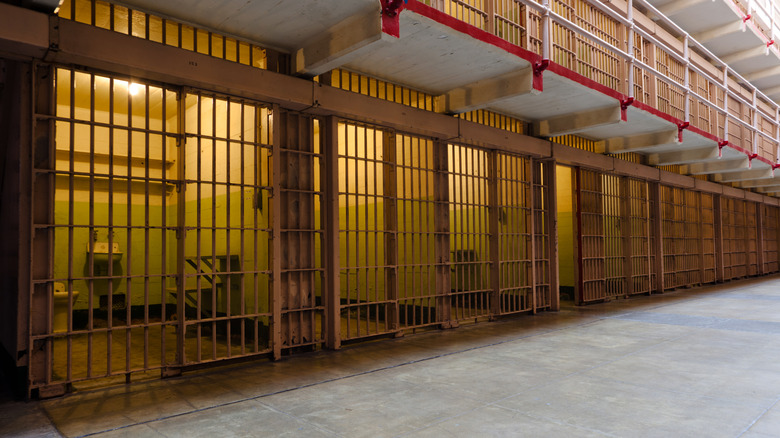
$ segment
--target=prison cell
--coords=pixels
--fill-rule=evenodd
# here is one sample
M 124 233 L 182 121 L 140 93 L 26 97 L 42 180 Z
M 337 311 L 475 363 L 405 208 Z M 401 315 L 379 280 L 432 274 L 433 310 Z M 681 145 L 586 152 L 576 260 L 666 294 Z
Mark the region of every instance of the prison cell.
M 758 223 L 756 203 L 744 200 L 745 224 L 744 229 L 746 257 L 746 275 L 751 277 L 759 274 L 759 258 L 758 227 Z
M 238 63 L 262 69 L 279 70 L 278 54 L 253 44 L 176 21 L 100 0 L 64 0 L 60 6 L 58 16 L 64 18 L 135 37 L 144 39 Z
M 622 62 L 616 52 L 557 23 L 553 23 L 552 30 L 552 60 L 582 75 L 614 90 L 622 91 L 622 82 L 619 78 Z M 551 3 L 553 11 L 598 37 L 615 47 L 621 47 L 621 42 L 625 40 L 625 26 L 587 3 L 576 0 L 556 0 Z
M 780 233 L 778 230 L 778 226 L 780 219 L 780 208 L 774 206 L 762 205 L 761 211 L 763 222 L 763 249 L 764 273 L 774 272 L 780 269 L 780 261 L 778 249 L 780 249 Z
M 184 137 L 177 163 L 182 180 L 177 199 L 179 234 L 177 260 L 179 279 L 172 292 L 177 307 L 178 329 L 180 333 L 179 360 L 181 364 L 200 363 L 265 351 L 270 345 L 267 335 L 270 323 L 268 242 L 270 237 L 269 192 L 271 182 L 270 146 L 272 142 L 271 114 L 268 108 L 258 104 L 192 90 L 186 92 L 181 101 L 178 117 L 182 120 Z
M 49 150 L 36 150 L 36 202 L 49 207 L 50 215 L 36 217 L 37 233 L 46 246 L 36 246 L 33 300 L 44 303 L 47 324 L 34 327 L 31 340 L 41 346 L 31 371 L 35 387 L 117 376 L 127 379 L 133 374 L 267 352 L 269 347 L 269 193 L 271 181 L 271 112 L 261 104 L 191 90 L 183 91 L 160 85 L 57 68 L 40 83 L 42 96 L 51 87 L 51 103 L 39 106 L 37 124 L 54 128 Z
M 717 255 L 716 248 L 715 225 L 715 203 L 713 194 L 700 193 L 700 222 L 698 225 L 700 231 L 701 241 L 700 245 L 701 249 L 700 253 L 701 257 L 701 283 L 712 283 L 717 280 L 716 267 L 716 259 Z
M 430 94 L 347 70 L 343 69 L 335 69 L 321 77 L 321 82 L 329 82 L 329 85 L 345 90 L 398 103 L 416 108 L 424 109 L 430 111 L 434 110 L 434 97 Z
M 737 199 L 727 197 L 723 197 L 721 201 L 722 205 L 723 253 L 724 275 L 725 280 L 744 277 L 747 275 L 747 244 L 745 224 L 746 223 L 745 210 L 745 200 Z
M 393 134 L 374 127 L 347 122 L 338 124 L 339 184 L 339 224 L 341 260 L 340 280 L 341 320 L 341 337 L 346 340 L 387 333 L 393 329 L 389 323 L 392 313 L 391 308 L 397 304 L 387 283 L 390 276 L 395 277 L 394 254 L 392 250 L 396 239 L 390 236 L 386 239 L 386 233 L 395 233 L 394 224 L 396 204 L 394 198 L 396 183 L 391 176 L 395 173 Z
M 749 151 L 753 151 L 753 135 L 749 128 L 752 124 L 754 110 L 745 102 L 739 101 L 731 97 L 728 101 L 728 112 L 734 118 L 729 118 L 728 122 L 728 140 L 735 145 Z
M 482 316 L 488 316 L 490 312 L 489 302 L 492 280 L 489 214 L 489 187 L 491 152 L 464 145 L 449 144 L 448 148 L 449 172 L 449 204 L 450 226 L 452 319 L 456 321 L 473 320 Z
M 677 187 L 663 186 L 661 194 L 662 214 L 664 287 L 670 289 L 701 283 L 701 232 L 699 228 L 700 220 L 699 193 L 690 191 Z
M 602 175 L 595 171 L 577 168 L 575 172 L 576 200 L 576 242 L 579 265 L 577 270 L 578 282 L 578 290 L 576 295 L 578 304 L 601 300 L 606 297 L 604 232 L 604 204 Z
M 388 178 L 391 184 L 395 184 L 394 199 L 388 197 L 387 203 L 396 202 L 396 217 L 388 217 L 388 224 L 396 224 L 395 245 L 397 252 L 394 256 L 397 267 L 397 290 L 398 308 L 397 312 L 398 322 L 402 328 L 420 327 L 440 323 L 439 318 L 445 315 L 437 316 L 437 305 L 441 300 L 438 296 L 447 291 L 442 276 L 437 274 L 436 226 L 444 226 L 444 218 L 437 214 L 435 193 L 442 180 L 436 178 L 437 163 L 440 161 L 444 146 L 429 139 L 414 136 L 397 134 L 394 138 L 395 154 L 389 151 L 395 162 L 395 178 Z M 388 238 L 394 237 L 388 233 Z
M 532 228 L 533 244 L 532 248 L 533 260 L 533 282 L 534 292 L 533 311 L 544 309 L 550 309 L 553 305 L 553 294 L 557 294 L 557 262 L 553 247 L 555 229 L 553 223 L 556 210 L 553 205 L 554 199 L 552 194 L 555 189 L 555 168 L 553 162 L 533 160 L 531 168 L 532 191 Z
M 505 314 L 532 309 L 534 302 L 534 264 L 533 239 L 535 223 L 532 219 L 533 205 L 532 179 L 531 175 L 533 163 L 528 159 L 501 153 L 498 157 L 497 184 L 493 185 L 497 190 L 498 205 L 494 220 L 498 229 L 496 242 L 500 259 L 498 273 L 498 312 Z
M 652 290 L 652 268 L 650 204 L 649 188 L 646 181 L 633 178 L 625 178 L 623 187 L 626 194 L 623 200 L 626 205 L 628 226 L 624 231 L 624 238 L 627 242 L 624 247 L 627 265 L 625 274 L 628 280 L 626 295 L 648 293 Z
M 494 27 L 494 34 L 499 37 L 515 45 L 530 49 L 527 30 L 528 14 L 526 6 L 514 0 L 497 0 L 495 3 L 494 18 L 495 22 Z
M 623 178 L 613 175 L 601 175 L 602 183 L 603 216 L 604 268 L 605 293 L 607 297 L 617 297 L 625 294 L 627 276 L 625 271 L 624 256 L 624 237 L 625 233 L 624 228 L 627 224 L 623 223 L 624 209 L 628 204 L 620 193 L 626 191 L 621 187 Z
M 685 119 L 685 95 L 683 86 L 685 83 L 685 65 L 679 61 L 671 54 L 656 46 L 655 49 L 655 68 L 665 76 L 673 81 L 673 84 L 656 77 L 654 80 L 657 93 L 657 103 L 656 108 L 679 119 Z

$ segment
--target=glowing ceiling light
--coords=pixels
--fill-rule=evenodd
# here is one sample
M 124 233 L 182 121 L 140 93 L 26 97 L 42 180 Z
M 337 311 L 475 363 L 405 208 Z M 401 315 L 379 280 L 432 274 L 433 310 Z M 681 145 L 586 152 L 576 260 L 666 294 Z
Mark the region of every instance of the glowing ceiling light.
M 129 86 L 128 90 L 130 95 L 135 96 L 143 89 L 143 85 L 135 83 L 131 83 Z

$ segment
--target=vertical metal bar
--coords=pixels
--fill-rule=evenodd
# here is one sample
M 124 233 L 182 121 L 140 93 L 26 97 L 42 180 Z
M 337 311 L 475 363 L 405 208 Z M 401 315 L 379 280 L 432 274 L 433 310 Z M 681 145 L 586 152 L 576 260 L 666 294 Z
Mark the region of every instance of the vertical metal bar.
M 90 141 L 90 168 L 89 197 L 89 227 L 87 263 L 88 289 L 88 321 L 87 328 L 88 332 L 87 339 L 87 378 L 92 377 L 92 373 L 94 329 L 94 279 L 95 275 L 94 264 L 94 237 L 96 232 L 95 227 L 95 213 L 94 209 L 95 201 L 95 177 L 93 176 L 95 172 L 95 141 Z M 113 137 L 114 133 L 113 117 L 114 105 L 114 98 L 113 79 L 109 79 L 109 88 L 109 138 Z M 94 98 L 93 96 L 92 109 L 94 112 Z
M 366 294 L 368 302 L 374 303 L 367 308 L 367 329 L 366 334 L 380 332 L 380 315 L 386 316 L 387 305 L 386 300 L 388 294 L 386 288 L 382 297 L 379 293 L 379 283 L 385 281 L 385 270 L 380 267 L 380 253 L 383 258 L 384 254 L 379 252 L 379 241 L 383 240 L 384 236 L 379 236 L 378 202 L 382 199 L 382 193 L 376 182 L 376 178 L 373 179 L 374 185 L 370 185 L 369 173 L 380 174 L 379 144 L 382 140 L 384 134 L 376 129 L 366 129 L 364 147 L 364 179 L 366 206 L 364 213 L 366 228 L 366 236 L 365 240 L 367 260 L 371 260 L 373 255 L 374 264 L 369 263 L 372 267 L 367 272 Z M 362 87 L 365 77 L 357 75 L 358 87 Z M 374 309 L 372 321 L 370 309 Z M 374 293 L 372 298 L 370 292 L 373 288 Z M 369 210 L 371 203 L 373 211 Z
M 686 33 L 683 40 L 683 55 L 685 60 L 684 69 L 685 67 L 684 78 L 684 85 L 685 89 L 684 96 L 684 122 L 690 122 L 690 65 L 691 63 L 690 56 L 689 37 Z
M 211 149 L 211 161 L 210 165 L 211 169 L 210 181 L 211 191 L 211 211 L 210 230 L 211 243 L 210 247 L 211 271 L 211 310 L 210 314 L 211 322 L 211 359 L 217 359 L 217 347 L 218 335 L 216 319 L 218 316 L 218 308 L 219 310 L 217 279 L 219 275 L 218 261 L 216 257 L 217 240 L 216 235 L 218 231 L 217 222 L 217 174 L 216 170 L 217 166 L 217 147 L 218 123 L 217 114 L 218 110 L 217 105 L 218 99 L 215 97 L 211 97 L 211 138 L 209 142 Z M 211 47 L 211 39 L 209 36 L 209 47 Z
M 758 134 L 757 124 L 758 124 L 757 97 L 757 89 L 753 87 L 752 96 L 752 106 L 750 110 L 752 113 L 751 127 L 752 149 L 752 153 L 756 154 L 760 152 L 758 146 L 758 142 L 761 137 Z
M 729 118 L 730 116 L 728 104 L 729 96 L 728 71 L 728 66 L 723 66 L 723 76 L 724 98 L 723 104 L 724 120 L 724 131 L 723 140 L 728 141 L 729 139 Z
M 23 349 L 29 354 L 27 373 L 27 398 L 31 396 L 33 384 L 46 383 L 47 367 L 50 357 L 46 348 L 41 348 L 47 341 L 34 341 L 33 336 L 43 331 L 48 333 L 48 301 L 53 285 L 39 286 L 34 283 L 41 275 L 51 279 L 52 228 L 42 232 L 35 229 L 36 215 L 42 208 L 48 210 L 45 217 L 50 225 L 53 221 L 53 210 L 49 207 L 52 203 L 54 175 L 37 173 L 37 168 L 51 167 L 54 142 L 54 124 L 52 120 L 37 119 L 36 115 L 53 115 L 54 104 L 57 98 L 51 75 L 58 71 L 46 66 L 33 63 L 30 70 L 25 67 L 18 68 L 32 74 L 33 81 L 18 80 L 19 99 L 20 139 L 19 150 L 30 149 L 31 154 L 19 154 L 20 176 L 19 223 L 20 232 L 19 245 L 19 260 L 29 260 L 30 264 L 19 263 L 19 318 L 17 322 L 19 351 Z
M 161 91 L 161 99 L 162 131 L 163 131 L 161 151 L 162 162 L 161 171 L 161 188 L 163 195 L 161 198 L 161 218 L 160 255 L 161 267 L 159 271 L 161 275 L 160 282 L 160 288 L 161 324 L 159 333 L 160 337 L 160 364 L 162 368 L 161 376 L 164 376 L 167 364 L 167 324 L 167 312 L 168 290 L 167 286 L 168 282 L 168 265 L 167 261 L 168 253 L 168 242 L 167 238 L 168 230 L 168 224 L 167 220 L 168 214 L 167 192 L 168 182 L 167 164 L 168 160 L 167 141 L 170 134 L 168 107 L 168 96 L 167 89 L 163 88 Z M 163 33 L 166 25 L 163 21 Z M 151 242 L 147 242 L 148 247 Z
M 75 148 L 76 138 L 75 134 L 76 88 L 75 72 L 71 71 L 69 85 L 70 89 L 69 116 L 71 123 L 69 123 L 68 156 L 68 220 L 67 225 L 68 241 L 66 250 L 67 264 L 67 276 L 68 308 L 71 310 L 73 282 L 74 233 L 75 203 L 74 184 L 75 186 Z M 72 357 L 71 353 L 72 343 L 68 336 L 65 359 L 66 361 L 66 380 L 70 381 L 72 378 Z M 54 316 L 53 302 L 50 311 L 52 327 L 53 332 L 53 322 Z M 94 87 L 87 91 L 92 95 Z M 55 201 L 56 199 L 56 176 L 55 178 Z M 53 377 L 51 373 L 47 373 L 50 379 Z M 54 155 L 56 158 L 56 143 Z M 51 359 L 56 360 L 56 355 Z M 94 139 L 90 137 L 90 143 Z M 95 208 L 90 205 L 90 209 Z M 52 255 L 56 258 L 56 253 Z M 53 344 L 56 339 L 52 339 Z
M 764 241 L 765 229 L 764 218 L 762 214 L 762 209 L 763 205 L 760 201 L 755 204 L 755 211 L 754 213 L 756 218 L 755 222 L 756 228 L 756 246 L 758 270 L 757 271 L 758 275 L 765 275 L 766 273 L 764 263 L 765 259 L 764 250 L 765 250 Z
M 656 274 L 656 280 L 655 289 L 656 293 L 663 293 L 664 289 L 664 265 L 663 261 L 664 257 L 663 232 L 662 201 L 662 196 L 661 192 L 662 186 L 660 183 L 654 182 L 650 184 L 650 203 L 652 211 L 650 215 L 651 225 L 655 239 L 654 242 L 654 270 Z
M 548 243 L 549 247 L 548 252 L 549 262 L 548 273 L 550 281 L 550 310 L 555 311 L 560 311 L 559 268 L 558 215 L 557 178 L 557 167 L 555 161 L 546 161 L 545 166 L 547 200 L 547 221 Z
M 126 192 L 126 246 L 125 250 L 127 258 L 126 261 L 127 270 L 124 274 L 126 275 L 125 284 L 125 365 L 126 380 L 130 377 L 129 371 L 130 367 L 131 351 L 131 311 L 132 269 L 132 195 L 133 173 L 132 169 L 133 145 L 133 131 L 128 128 L 127 161 Z M 132 128 L 135 123 L 132 120 L 134 115 L 132 101 L 134 97 L 130 92 L 128 98 L 129 107 L 128 112 L 129 124 Z M 109 243 L 109 261 L 114 248 Z M 109 242 L 112 242 L 116 236 L 111 232 Z M 127 20 L 132 22 L 132 10 Z M 148 125 L 148 112 L 145 116 Z M 129 88 L 133 84 L 128 84 Z
M 632 181 L 627 177 L 618 177 L 620 186 L 620 195 L 618 199 L 620 203 L 622 238 L 623 278 L 625 283 L 624 295 L 628 296 L 634 293 L 633 269 L 632 232 L 632 221 L 631 210 L 633 200 Z
M 490 277 L 491 281 L 489 286 L 491 290 L 489 297 L 490 311 L 491 318 L 493 318 L 501 313 L 500 304 L 501 288 L 500 275 L 501 255 L 499 250 L 500 238 L 500 233 L 499 214 L 502 207 L 500 203 L 499 194 L 499 189 L 503 181 L 499 181 L 499 154 L 495 151 L 491 151 L 487 153 L 488 161 L 488 198 L 489 220 L 488 228 L 489 234 L 489 246 L 490 252 L 489 259 L 491 262 Z
M 486 31 L 491 34 L 495 34 L 495 2 L 500 0 L 484 0 L 485 7 L 486 21 Z
M 537 181 L 541 178 L 539 162 L 535 160 L 529 159 L 531 172 L 529 199 L 529 205 L 531 206 L 530 227 L 530 255 L 531 271 L 532 313 L 536 315 L 538 306 L 537 287 L 538 271 L 537 260 L 536 236 L 537 230 L 537 202 L 536 189 Z
M 144 85 L 145 95 L 145 123 L 144 178 L 144 238 L 143 252 L 144 256 L 143 299 L 143 307 L 144 311 L 143 318 L 143 369 L 149 368 L 149 321 L 150 267 L 150 228 L 151 224 L 150 215 L 150 136 L 149 132 L 150 128 L 150 90 L 148 85 Z M 147 18 L 146 31 L 148 40 L 149 29 L 148 14 L 144 14 Z M 161 95 L 160 104 L 163 105 L 162 98 L 165 92 L 164 89 L 161 89 Z M 163 160 L 161 164 L 161 169 L 165 167 L 165 163 Z M 131 302 L 128 298 L 127 304 L 130 308 Z M 164 185 L 160 192 L 165 193 Z M 161 301 L 165 295 L 161 293 Z M 164 194 L 161 198 L 165 198 Z
M 704 237 L 704 217 L 703 200 L 706 195 L 700 192 L 696 192 L 695 195 L 698 202 L 697 209 L 698 217 L 697 221 L 694 225 L 698 232 L 698 247 L 699 279 L 699 283 L 705 283 L 705 270 Z
M 396 159 L 397 137 L 394 132 L 383 131 L 383 185 L 384 225 L 384 240 L 385 288 L 386 294 L 385 299 L 388 303 L 386 331 L 400 332 L 399 309 L 399 294 L 397 276 L 398 276 L 397 239 L 398 222 L 397 217 L 397 166 Z M 406 202 L 405 208 L 410 203 Z
M 550 12 L 551 11 L 550 0 L 542 0 L 542 4 L 544 8 L 544 11 L 542 15 L 542 58 L 548 60 L 550 59 L 553 42 L 551 34 L 551 28 L 552 26 Z
M 635 52 L 634 48 L 635 42 L 635 37 L 633 13 L 633 0 L 627 0 L 627 18 L 629 23 L 627 27 L 627 37 L 628 43 L 627 52 L 629 56 L 627 64 L 628 72 L 628 89 L 626 94 L 633 99 L 634 95 L 635 74 L 634 67 Z
M 176 116 L 178 120 L 177 155 L 176 159 L 177 169 L 177 195 L 176 206 L 177 210 L 176 235 L 176 301 L 177 327 L 176 365 L 181 366 L 186 362 L 185 339 L 186 323 L 185 325 L 186 287 L 185 263 L 186 213 L 186 192 L 187 184 L 185 163 L 187 146 L 186 133 L 186 94 L 182 89 L 176 93 L 178 110 Z
M 583 271 L 584 263 L 583 259 L 584 255 L 582 231 L 583 233 L 582 216 L 582 176 L 580 167 L 574 167 L 574 180 L 575 190 L 573 200 L 573 209 L 574 213 L 573 218 L 575 226 L 576 235 L 574 240 L 575 244 L 575 254 L 577 254 L 577 262 L 575 265 L 575 282 L 577 289 L 575 292 L 575 305 L 582 305 L 584 302 L 584 273 Z
M 113 331 L 113 263 L 107 263 L 107 268 L 108 286 L 106 310 L 107 314 L 106 349 L 106 375 L 111 375 L 112 365 Z M 114 213 L 114 159 L 115 155 L 114 136 L 110 136 L 109 140 L 108 202 L 108 225 L 107 229 L 108 245 L 109 251 L 113 250 Z M 128 92 L 127 101 L 127 116 L 125 129 L 129 135 L 132 118 L 132 110 Z M 109 255 L 109 259 L 113 256 Z
M 724 252 L 725 248 L 723 232 L 724 230 L 723 216 L 724 212 L 723 205 L 723 198 L 719 195 L 713 195 L 713 204 L 715 244 L 716 279 L 718 283 L 725 281 L 725 268 L 724 264 L 725 260 L 725 256 Z
M 271 324 L 272 340 L 272 352 L 274 360 L 281 360 L 282 336 L 282 272 L 281 205 L 281 177 L 282 171 L 281 166 L 282 116 L 280 106 L 276 103 L 273 107 L 273 124 L 272 167 L 273 171 L 272 178 L 272 232 L 272 249 L 271 253 L 272 265 L 272 293 L 271 298 L 272 320 Z
M 196 210 L 194 213 L 196 223 L 195 264 L 196 306 L 195 326 L 196 330 L 195 361 L 201 363 L 202 347 L 202 324 L 200 321 L 203 317 L 203 313 L 202 268 L 202 231 L 203 175 L 203 119 L 202 111 L 204 106 L 202 93 L 196 95 L 196 136 L 195 140 L 197 145 L 195 177 L 196 197 Z M 195 37 L 197 40 L 197 33 Z
M 451 297 L 450 252 L 450 225 L 449 174 L 448 169 L 449 157 L 448 144 L 441 140 L 434 140 L 434 196 L 435 202 L 434 225 L 436 236 L 435 254 L 437 270 L 436 277 L 436 319 L 441 328 L 452 328 L 458 325 L 457 321 L 452 321 L 450 295 Z
M 324 187 L 326 191 L 324 205 L 326 217 L 325 222 L 326 270 L 325 305 L 326 333 L 325 340 L 327 348 L 336 349 L 341 348 L 340 269 L 340 245 L 339 212 L 340 201 L 339 196 L 339 128 L 338 119 L 332 115 L 325 119 L 324 128 L 324 140 L 325 168 L 323 173 L 326 180 Z

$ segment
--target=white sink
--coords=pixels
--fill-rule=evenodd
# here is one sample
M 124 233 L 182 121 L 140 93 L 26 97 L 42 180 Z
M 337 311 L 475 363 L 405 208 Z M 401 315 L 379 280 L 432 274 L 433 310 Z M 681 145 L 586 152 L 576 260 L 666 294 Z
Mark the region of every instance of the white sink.
M 113 242 L 110 246 L 108 242 L 92 242 L 92 254 L 95 262 L 107 263 L 109 255 L 109 248 L 111 248 L 110 254 L 114 263 L 121 260 L 123 254 L 120 250 L 118 242 Z M 88 243 L 87 249 L 88 255 L 90 250 Z

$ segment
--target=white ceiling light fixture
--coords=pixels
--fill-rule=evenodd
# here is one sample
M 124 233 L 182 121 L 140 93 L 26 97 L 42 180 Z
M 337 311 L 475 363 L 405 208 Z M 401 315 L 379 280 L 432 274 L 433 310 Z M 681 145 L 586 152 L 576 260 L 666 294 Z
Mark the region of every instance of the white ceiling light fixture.
M 47 13 L 56 14 L 64 0 L 23 0 L 22 3 L 23 6 L 43 12 Z

